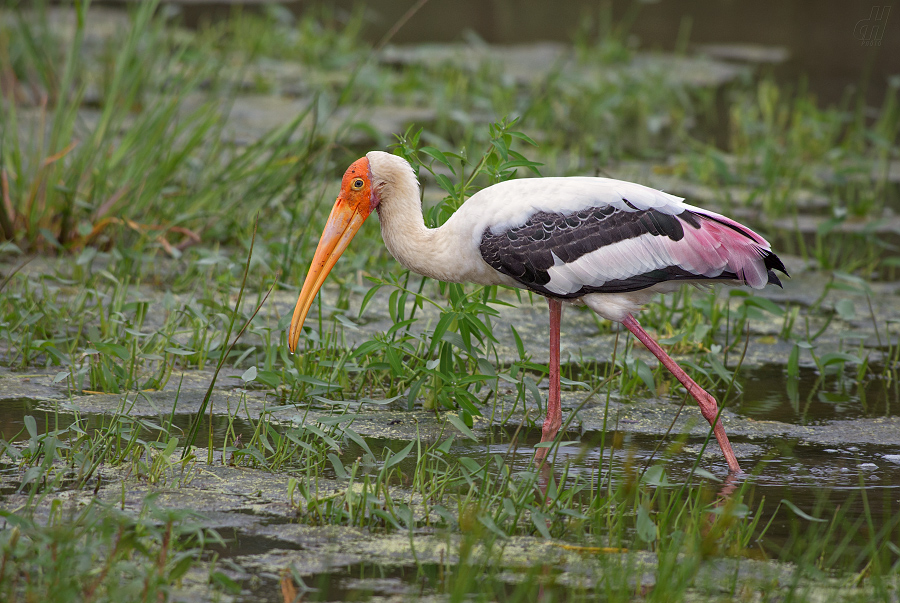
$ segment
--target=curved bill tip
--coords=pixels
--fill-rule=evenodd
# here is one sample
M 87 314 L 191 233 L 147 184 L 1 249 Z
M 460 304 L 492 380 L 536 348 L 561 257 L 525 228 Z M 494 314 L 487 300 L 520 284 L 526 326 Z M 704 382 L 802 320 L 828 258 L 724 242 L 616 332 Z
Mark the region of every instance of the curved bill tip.
M 329 217 L 320 239 L 312 262 L 295 306 L 288 334 L 288 348 L 292 354 L 296 351 L 303 325 L 315 297 L 334 265 L 368 216 L 343 203 L 339 197 Z

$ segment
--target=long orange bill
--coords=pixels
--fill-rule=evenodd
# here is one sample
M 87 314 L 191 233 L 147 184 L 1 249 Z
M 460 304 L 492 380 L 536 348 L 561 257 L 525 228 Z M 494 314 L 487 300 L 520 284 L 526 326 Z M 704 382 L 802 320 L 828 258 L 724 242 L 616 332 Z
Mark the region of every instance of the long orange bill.
M 293 353 L 296 349 L 303 324 L 315 297 L 331 270 L 337 261 L 368 216 L 357 211 L 341 197 L 338 197 L 324 229 L 296 305 L 294 311 L 288 337 L 289 350 Z

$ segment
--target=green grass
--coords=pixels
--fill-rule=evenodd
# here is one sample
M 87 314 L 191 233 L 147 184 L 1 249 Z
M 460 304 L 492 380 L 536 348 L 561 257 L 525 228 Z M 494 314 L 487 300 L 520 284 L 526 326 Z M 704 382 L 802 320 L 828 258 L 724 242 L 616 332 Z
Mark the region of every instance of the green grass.
M 16 371 L 42 371 L 73 399 L 95 391 L 123 396 L 117 413 L 97 418 L 59 414 L 44 433 L 29 418 L 20 439 L 0 443 L 0 462 L 13 471 L 26 506 L 1 513 L 12 528 L 0 531 L 0 596 L 5 600 L 165 600 L 183 573 L 203 563 L 215 588 L 233 592 L 234 583 L 207 557 L 194 559 L 210 537 L 187 515 L 165 515 L 148 498 L 137 517 L 97 503 L 69 515 L 53 499 L 58 490 L 96 488 L 100 468 L 120 468 L 149 486 L 185 487 L 203 464 L 223 463 L 291 475 L 290 494 L 298 522 L 411 534 L 427 529 L 460 536 L 459 556 L 485 570 L 485 581 L 449 565 L 434 588 L 453 599 L 510 595 L 500 569 L 472 556 L 480 545 L 499 552 L 515 536 L 551 538 L 584 548 L 613 547 L 656 554 L 655 580 L 667 588 L 636 593 L 626 561 L 601 561 L 607 576 L 561 594 L 617 600 L 744 596 L 751 587 L 791 601 L 816 599 L 811 584 L 827 575 L 866 600 L 895 597 L 898 525 L 889 501 L 876 501 L 865 483 L 841 505 L 824 486 L 815 501 L 763 501 L 751 478 L 720 502 L 718 481 L 695 462 L 687 477 L 672 465 L 687 454 L 684 438 L 669 439 L 650 466 L 637 465 L 618 436 L 557 446 L 600 456 L 592 474 L 574 460 L 550 478 L 508 455 L 459 453 L 480 418 L 520 420 L 525 431 L 541 418 L 546 369 L 523 343 L 524 329 L 499 332 L 500 312 L 531 297 L 501 289 L 436 283 L 401 270 L 383 248 L 375 221 L 364 226 L 331 278 L 302 336 L 302 354 L 287 354 L 284 333 L 289 317 L 268 310 L 267 292 L 294 294 L 346 165 L 372 146 L 389 146 L 411 161 L 426 186 L 427 221 L 437 226 L 477 189 L 515 176 L 617 172 L 622 162 L 641 161 L 657 172 L 711 188 L 723 210 L 749 209 L 779 251 L 798 255 L 833 279 L 813 305 L 779 304 L 742 290 L 710 292 L 687 289 L 649 305 L 640 318 L 727 405 L 742 395 L 741 363 L 750 333 L 769 323 L 769 336 L 793 350 L 783 369 L 784 394 L 802 417 L 814 396 L 854 390 L 864 405 L 863 382 L 882 383 L 886 399 L 896 400 L 898 346 L 890 337 L 893 326 L 874 314 L 872 279 L 896 278 L 896 241 L 888 234 L 842 232 L 848 222 L 876 223 L 897 208 L 897 187 L 887 179 L 888 165 L 899 160 L 897 86 L 891 86 L 876 119 L 852 96 L 836 107 L 823 107 L 802 86 L 792 89 L 766 77 L 730 86 L 726 149 L 716 147 L 706 119 L 717 102 L 713 93 L 672 82 L 664 73 L 630 73 L 626 25 L 599 24 L 597 36 L 587 27 L 576 39 L 577 61 L 618 74 L 597 80 L 553 75 L 533 88 L 505 80 L 492 68 L 383 66 L 360 37 L 366 13 L 313 12 L 299 20 L 275 8 L 260 15 L 242 13 L 193 33 L 178 28 L 145 3 L 131 9 L 131 24 L 97 47 L 90 35 L 91 8 L 78 4 L 79 25 L 68 40 L 49 26 L 45 5 L 33 13 L 12 2 L 0 21 L 0 148 L 2 261 L 10 267 L 0 287 L 0 365 Z M 563 366 L 564 388 L 580 396 L 631 399 L 680 391 L 668 373 L 646 363 L 629 338 L 618 338 L 612 359 L 574 358 Z M 207 438 L 198 415 L 186 430 L 175 426 L 174 411 L 150 418 L 129 416 L 138 395 L 176 385 L 188 371 L 206 371 L 212 388 L 225 377 L 241 376 L 236 408 L 210 418 Z M 445 426 L 441 436 L 390 443 L 360 436 L 354 428 L 357 402 L 433 412 Z M 284 124 L 251 142 L 234 140 L 224 117 L 247 94 L 298 94 L 308 103 Z M 708 560 L 761 558 L 790 562 L 792 584 L 758 585 L 734 579 L 716 587 L 699 584 Z M 436 120 L 386 139 L 366 119 L 369 106 L 434 107 Z M 835 348 L 831 340 L 860 317 L 871 323 L 885 355 L 870 363 L 871 347 Z M 392 327 L 372 336 L 354 334 L 377 306 L 386 307 Z M 300 93 L 267 65 L 289 59 L 300 68 Z M 546 576 L 526 573 L 514 597 L 529 601 Z M 284 425 L 278 418 L 285 406 L 301 410 L 302 425 Z M 818 218 L 815 232 L 799 233 L 792 222 L 801 215 Z M 267 409 L 259 415 L 246 412 L 248 398 L 263 393 Z M 797 387 L 804 370 L 818 375 L 803 401 Z M 597 337 L 612 337 L 612 326 L 594 318 Z M 778 538 L 769 537 L 770 525 L 788 525 Z M 225 436 L 213 441 L 216 420 Z
M 25 515 L 0 511 L 8 526 L 0 535 L 0 593 L 5 601 L 152 601 L 167 600 L 176 584 L 193 565 L 205 542 L 222 542 L 215 532 L 198 527 L 190 513 L 174 513 L 154 508 L 153 497 L 148 497 L 138 517 L 100 503 L 93 503 L 74 513 L 59 504 L 51 505 L 50 517 L 38 519 Z

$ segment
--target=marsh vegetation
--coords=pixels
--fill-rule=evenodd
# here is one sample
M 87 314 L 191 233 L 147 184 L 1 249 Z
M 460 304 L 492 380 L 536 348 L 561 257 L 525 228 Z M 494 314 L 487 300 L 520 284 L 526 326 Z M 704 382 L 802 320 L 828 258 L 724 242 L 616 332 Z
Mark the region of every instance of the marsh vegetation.
M 762 67 L 725 63 L 687 53 L 645 53 L 630 46 L 625 28 L 605 22 L 577 34 L 572 43 L 487 51 L 478 44 L 405 48 L 363 42 L 364 12 L 311 11 L 300 19 L 276 7 L 187 31 L 167 9 L 145 1 L 120 12 L 93 7 L 7 6 L 0 20 L 0 263 L 0 600 L 9 601 L 235 600 L 611 600 L 896 601 L 900 557 L 898 342 L 899 80 L 892 80 L 882 106 L 873 111 L 851 93 L 838 105 L 822 106 L 804 86 L 779 83 Z M 641 320 L 726 408 L 722 416 L 748 475 L 729 478 L 700 416 L 668 373 L 612 325 L 578 309 L 567 310 L 563 333 L 565 435 L 553 445 L 554 472 L 532 465 L 546 393 L 546 319 L 541 299 L 511 290 L 439 283 L 403 271 L 384 249 L 375 220 L 363 227 L 313 308 L 296 355 L 288 354 L 284 336 L 299 283 L 346 165 L 372 148 L 392 149 L 412 162 L 423 184 L 427 221 L 439 225 L 474 191 L 504 179 L 542 175 L 596 174 L 643 182 L 743 220 L 769 238 L 792 272 L 784 290 L 684 290 L 650 304 Z

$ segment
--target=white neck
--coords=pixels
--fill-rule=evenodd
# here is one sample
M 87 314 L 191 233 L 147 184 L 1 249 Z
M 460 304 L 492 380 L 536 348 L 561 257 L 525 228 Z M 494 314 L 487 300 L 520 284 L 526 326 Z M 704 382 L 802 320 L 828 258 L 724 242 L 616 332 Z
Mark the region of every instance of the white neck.
M 406 268 L 422 275 L 444 281 L 460 282 L 465 275 L 460 273 L 459 254 L 454 248 L 453 237 L 446 227 L 431 229 L 425 226 L 417 180 L 411 167 L 404 159 L 379 151 L 373 151 L 367 154 L 373 179 L 373 185 L 380 199 L 377 209 L 379 216 L 384 243 L 394 258 Z

